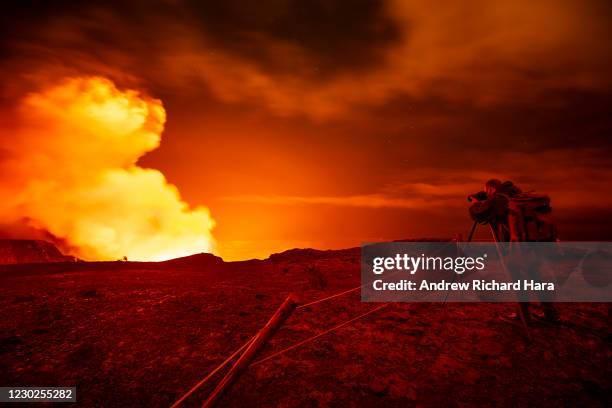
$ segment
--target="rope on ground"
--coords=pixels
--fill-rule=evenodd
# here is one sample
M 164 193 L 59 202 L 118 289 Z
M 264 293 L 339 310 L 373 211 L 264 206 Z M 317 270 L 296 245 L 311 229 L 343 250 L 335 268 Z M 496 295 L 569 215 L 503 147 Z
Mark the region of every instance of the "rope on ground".
M 315 340 L 318 338 L 337 330 L 388 306 L 391 304 L 387 303 L 386 304 L 380 305 L 364 313 L 313 336 L 259 360 L 250 365 L 250 367 L 263 363 L 278 356 Z M 248 347 L 252 343 L 259 333 L 258 332 L 225 360 L 221 363 L 205 377 L 196 384 L 186 393 L 173 404 L 172 404 L 170 408 L 176 408 L 209 380 L 220 370 Z M 344 292 L 339 293 L 332 296 L 329 298 L 337 297 L 361 288 L 357 287 Z M 310 303 L 318 303 L 328 299 L 321 299 Z M 303 307 L 309 305 L 308 303 L 300 307 Z
M 306 307 L 332 299 L 361 289 L 364 285 L 362 285 L 357 287 L 326 297 L 298 306 L 296 309 L 300 309 Z
M 330 300 L 334 298 L 342 296 L 346 294 L 351 293 L 360 289 L 367 285 L 365 284 L 358 286 L 348 290 L 334 294 L 324 298 L 318 299 L 314 301 L 304 304 L 300 305 L 295 309 L 300 309 Z M 399 273 L 401 271 L 394 271 L 396 272 L 389 276 L 389 278 Z M 436 251 L 442 250 L 439 248 Z
M 307 307 L 330 300 L 334 298 L 339 297 L 344 295 L 361 289 L 367 285 L 365 284 L 358 286 L 329 296 L 324 298 L 318 299 L 314 301 L 304 304 L 300 305 L 295 309 L 299 309 Z M 399 273 L 399 271 L 396 271 L 396 272 L 390 275 L 389 274 L 389 278 Z
M 175 408 L 179 406 L 182 402 L 190 396 L 198 389 L 208 381 L 215 374 L 224 367 L 252 343 L 259 333 L 259 332 L 250 339 L 224 361 L 220 364 L 212 371 L 195 385 L 186 393 L 173 404 L 170 408 Z
M 331 328 L 320 333 L 316 335 L 306 339 L 286 348 L 257 361 L 250 365 L 251 367 L 258 365 L 278 356 L 303 345 L 310 342 L 315 340 L 320 337 L 339 329 L 349 324 L 369 315 L 390 305 L 391 304 L 387 303 L 376 307 L 358 316 L 351 319 Z
M 257 335 L 255 335 L 219 365 L 205 377 L 201 380 L 171 406 L 170 408 L 177 408 L 181 403 L 195 392 L 219 371 L 251 344 Z M 303 308 L 335 298 L 361 289 L 363 285 L 338 293 L 334 294 L 328 297 L 320 299 L 298 306 L 297 309 Z M 336 327 L 330 331 L 337 329 L 357 319 L 357 318 Z M 316 336 L 309 340 L 314 340 L 314 338 L 318 337 L 329 332 L 329 330 Z M 371 311 L 358 317 L 359 318 L 363 317 L 368 314 L 376 310 Z M 257 364 L 264 361 L 258 361 L 253 364 Z M 294 346 L 296 347 L 305 343 L 302 343 Z M 274 354 L 270 357 L 276 356 Z

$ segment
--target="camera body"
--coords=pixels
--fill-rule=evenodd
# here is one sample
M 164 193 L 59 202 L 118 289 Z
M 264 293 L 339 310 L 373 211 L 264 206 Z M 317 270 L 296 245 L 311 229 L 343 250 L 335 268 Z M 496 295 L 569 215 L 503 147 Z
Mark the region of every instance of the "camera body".
M 488 197 L 485 191 L 479 191 L 479 192 L 472 194 L 468 195 L 467 200 L 468 202 L 477 201 L 483 201 L 487 199 Z

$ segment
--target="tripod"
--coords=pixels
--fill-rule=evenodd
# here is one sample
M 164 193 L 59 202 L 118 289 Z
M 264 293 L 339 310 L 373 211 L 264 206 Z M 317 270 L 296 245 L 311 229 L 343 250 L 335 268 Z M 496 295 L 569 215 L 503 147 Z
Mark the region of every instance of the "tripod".
M 492 235 L 501 266 L 504 271 L 509 277 L 511 276 L 508 270 L 499 244 L 499 240 L 497 234 L 494 229 L 490 223 L 488 224 Z M 524 314 L 520 304 L 520 300 L 517 295 L 518 316 L 519 316 L 527 339 L 530 343 L 532 340 L 531 334 L 527 324 L 526 317 Z M 468 236 L 467 243 L 470 243 L 476 230 L 478 223 L 479 222 L 475 221 L 472 226 L 470 232 Z M 445 298 L 444 303 L 446 303 L 448 296 L 449 292 L 447 292 Z M 453 277 L 453 281 L 456 279 L 456 273 Z

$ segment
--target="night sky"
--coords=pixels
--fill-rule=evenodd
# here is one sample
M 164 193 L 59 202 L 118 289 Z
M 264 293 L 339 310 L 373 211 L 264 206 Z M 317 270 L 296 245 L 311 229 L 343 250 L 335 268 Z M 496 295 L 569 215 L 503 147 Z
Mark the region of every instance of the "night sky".
M 488 178 L 511 179 L 524 189 L 551 194 L 562 240 L 612 240 L 612 159 L 612 5 L 606 1 L 366 1 L 213 1 L 170 0 L 162 1 L 5 1 L 0 18 L 0 112 L 3 129 L 9 128 L 18 100 L 68 77 L 100 76 L 110 79 L 121 89 L 134 89 L 162 101 L 167 117 L 160 147 L 140 159 L 139 165 L 160 170 L 191 206 L 207 206 L 217 224 L 213 231 L 220 255 L 229 260 L 259 257 L 294 247 L 338 248 L 358 245 L 363 242 L 418 237 L 450 237 L 471 227 L 465 195 L 479 190 Z M 11 131 L 0 132 L 4 144 L 11 142 Z M 0 162 L 9 155 L 0 143 Z

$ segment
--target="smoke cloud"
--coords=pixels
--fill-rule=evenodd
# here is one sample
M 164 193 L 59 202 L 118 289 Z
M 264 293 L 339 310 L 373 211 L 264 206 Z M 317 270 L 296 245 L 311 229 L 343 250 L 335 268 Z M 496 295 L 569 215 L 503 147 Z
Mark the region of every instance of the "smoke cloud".
M 28 94 L 20 103 L 16 117 L 0 139 L 0 192 L 3 198 L 0 202 L 0 218 L 6 223 L 45 231 L 67 246 L 72 254 L 85 259 L 113 260 L 126 256 L 131 260 L 155 261 L 214 250 L 214 241 L 211 231 L 215 224 L 207 208 L 199 207 L 193 209 L 182 200 L 176 187 L 168 183 L 161 171 L 141 167 L 136 163 L 140 157 L 159 146 L 165 120 L 165 112 L 161 101 L 144 96 L 135 91 L 121 91 L 109 80 L 100 77 L 70 78 L 37 93 Z

